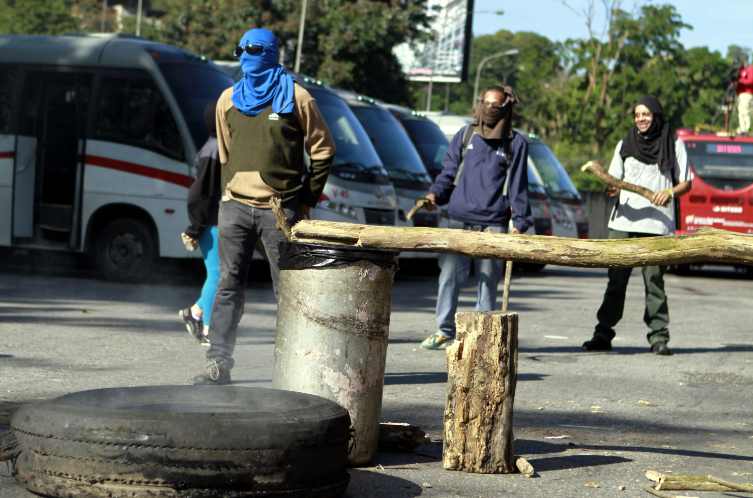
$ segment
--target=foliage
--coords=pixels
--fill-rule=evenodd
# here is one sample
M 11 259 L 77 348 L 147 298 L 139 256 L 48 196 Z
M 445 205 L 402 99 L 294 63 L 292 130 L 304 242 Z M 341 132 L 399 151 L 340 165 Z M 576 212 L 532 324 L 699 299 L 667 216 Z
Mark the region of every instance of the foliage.
M 15 34 L 30 34 L 59 35 L 69 32 L 76 31 L 76 21 L 69 13 L 73 0 L 0 0 L 0 33 Z
M 564 23 L 579 17 L 583 23 L 583 37 L 559 43 L 535 33 L 502 31 L 472 39 L 469 81 L 458 84 L 433 84 L 431 110 L 446 110 L 470 116 L 475 99 L 474 86 L 478 64 L 488 56 L 517 48 L 519 54 L 494 58 L 485 63 L 479 74 L 478 92 L 495 83 L 512 85 L 521 100 L 514 110 L 516 127 L 539 134 L 551 147 L 579 187 L 599 189 L 603 186 L 590 175 L 579 174 L 579 167 L 592 158 L 609 165 L 617 143 L 632 125 L 631 105 L 643 94 L 653 94 L 663 103 L 665 117 L 674 128 L 710 125 L 729 85 L 727 74 L 734 58 L 751 59 L 752 49 L 731 44 L 724 55 L 704 47 L 685 49 L 678 40 L 682 29 L 690 29 L 675 7 L 634 0 L 586 0 L 584 11 L 573 10 L 566 0 L 561 0 Z M 328 84 L 416 108 L 424 108 L 427 85 L 405 81 L 392 49 L 403 42 L 428 39 L 427 0 L 308 0 L 300 71 Z M 146 17 L 142 23 L 142 36 L 188 49 L 217 60 L 231 60 L 231 51 L 246 30 L 263 26 L 276 34 L 281 46 L 282 63 L 291 70 L 294 63 L 302 0 L 144 0 L 144 8 L 160 10 L 166 14 L 157 21 Z M 102 0 L 0 0 L 0 32 L 36 34 L 101 31 Z M 120 3 L 134 9 L 138 0 L 109 0 L 105 32 L 116 29 L 112 4 Z M 135 33 L 135 18 L 125 18 L 122 30 Z M 603 19 L 597 19 L 597 2 L 606 7 Z

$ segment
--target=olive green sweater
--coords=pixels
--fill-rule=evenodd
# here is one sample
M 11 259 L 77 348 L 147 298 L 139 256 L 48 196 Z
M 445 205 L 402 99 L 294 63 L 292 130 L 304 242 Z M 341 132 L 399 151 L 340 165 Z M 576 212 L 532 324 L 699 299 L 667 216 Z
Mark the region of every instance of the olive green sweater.
M 315 207 L 324 188 L 335 153 L 335 145 L 326 123 L 318 109 L 314 98 L 302 87 L 295 85 L 293 113 L 275 114 L 271 105 L 255 116 L 246 116 L 234 107 L 231 100 L 233 88 L 225 90 L 218 101 L 216 119 L 220 160 L 222 164 L 221 185 L 225 196 L 254 207 L 269 208 L 271 197 L 278 197 L 283 203 L 297 197 L 300 203 Z M 308 174 L 305 179 L 304 148 L 311 158 Z

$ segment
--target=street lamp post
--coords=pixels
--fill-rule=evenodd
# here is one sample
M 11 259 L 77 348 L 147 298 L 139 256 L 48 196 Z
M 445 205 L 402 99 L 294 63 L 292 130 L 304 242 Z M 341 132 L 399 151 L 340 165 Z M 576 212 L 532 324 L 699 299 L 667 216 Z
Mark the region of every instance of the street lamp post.
M 304 34 L 305 20 L 307 5 L 307 0 L 303 0 L 302 7 L 301 17 L 300 21 L 298 38 L 298 42 L 296 50 L 296 57 L 295 61 L 294 70 L 297 74 L 300 70 L 300 63 L 301 59 L 303 38 Z
M 489 56 L 482 59 L 477 68 L 477 72 L 475 81 L 474 92 L 472 99 L 472 108 L 474 108 L 476 103 L 476 99 L 478 94 L 478 90 L 480 74 L 482 68 L 484 64 L 490 60 L 498 57 L 518 54 L 520 50 L 514 49 L 505 52 L 494 54 Z
M 507 85 L 508 77 L 509 79 L 510 75 L 516 71 L 521 71 L 525 69 L 522 67 L 516 67 L 506 74 L 504 79 L 503 82 L 504 85 Z

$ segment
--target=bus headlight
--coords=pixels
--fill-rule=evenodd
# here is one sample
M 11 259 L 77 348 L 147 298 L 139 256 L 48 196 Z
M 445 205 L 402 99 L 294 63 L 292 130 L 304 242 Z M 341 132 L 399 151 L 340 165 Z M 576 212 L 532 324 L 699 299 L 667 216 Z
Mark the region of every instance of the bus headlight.
M 356 208 L 352 206 L 347 204 L 330 201 L 318 202 L 317 207 L 331 211 L 352 219 L 357 220 L 358 217 Z

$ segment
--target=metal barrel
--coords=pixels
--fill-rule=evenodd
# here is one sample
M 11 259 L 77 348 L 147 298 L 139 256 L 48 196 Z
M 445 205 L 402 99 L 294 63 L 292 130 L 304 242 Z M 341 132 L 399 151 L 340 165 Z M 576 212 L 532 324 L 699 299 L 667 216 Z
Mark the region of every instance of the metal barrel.
M 397 269 L 397 252 L 352 247 L 280 241 L 280 263 L 279 293 L 275 345 L 274 388 L 312 394 L 337 402 L 349 411 L 353 432 L 349 453 L 349 464 L 353 466 L 366 465 L 375 457 L 377 449 L 394 274 Z

